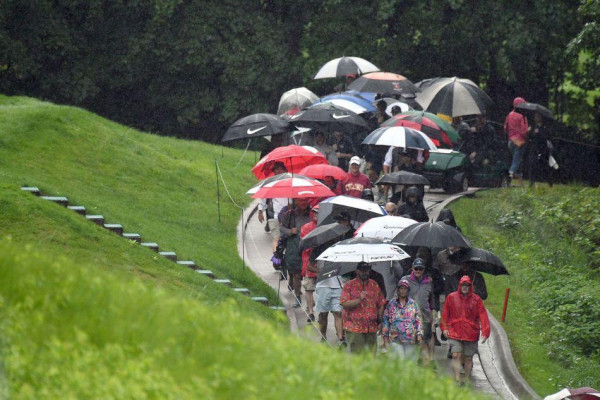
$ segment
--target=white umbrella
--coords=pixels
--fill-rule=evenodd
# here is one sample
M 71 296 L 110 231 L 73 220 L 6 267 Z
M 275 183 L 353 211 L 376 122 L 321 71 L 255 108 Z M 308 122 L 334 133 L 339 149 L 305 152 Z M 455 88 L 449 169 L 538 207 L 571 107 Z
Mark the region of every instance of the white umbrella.
M 341 212 L 348 212 L 351 221 L 355 227 L 371 218 L 387 214 L 383 208 L 378 204 L 371 201 L 357 198 L 345 195 L 339 195 L 319 202 L 319 210 L 318 225 L 335 222 L 334 217 Z
M 393 238 L 405 228 L 418 222 L 415 220 L 398 216 L 393 216 L 387 215 L 384 216 L 372 218 L 363 223 L 355 232 L 354 237 L 358 238 L 361 237 L 366 237 L 377 238 L 385 241 L 389 241 Z
M 358 262 L 363 261 L 367 262 L 398 261 L 411 257 L 398 246 L 384 242 L 378 239 L 372 238 L 354 238 L 341 241 L 328 248 L 317 257 L 317 260 L 336 262 Z
M 379 68 L 367 60 L 357 57 L 342 57 L 331 60 L 322 66 L 314 77 L 314 79 L 332 78 L 341 77 L 350 74 L 363 74 L 369 72 L 379 71 Z
M 279 103 L 277 115 L 281 115 L 293 108 L 296 107 L 300 110 L 308 106 L 319 99 L 317 95 L 308 89 L 304 87 L 300 87 L 289 90 L 282 94 Z
M 380 127 L 369 134 L 362 142 L 362 144 L 369 145 L 394 146 L 394 147 L 411 148 L 429 150 L 435 150 L 438 148 L 425 133 L 412 128 L 397 126 L 391 127 Z
M 426 111 L 451 116 L 459 116 L 477 114 L 481 114 L 485 112 L 487 107 L 493 103 L 491 98 L 471 80 L 454 77 L 450 78 L 438 78 L 427 82 L 426 86 L 421 85 L 422 91 L 417 94 L 416 100 Z

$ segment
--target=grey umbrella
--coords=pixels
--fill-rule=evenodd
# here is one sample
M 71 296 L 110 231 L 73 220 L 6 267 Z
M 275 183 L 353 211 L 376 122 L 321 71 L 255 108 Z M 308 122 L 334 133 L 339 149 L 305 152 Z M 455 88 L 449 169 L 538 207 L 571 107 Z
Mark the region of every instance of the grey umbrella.
M 554 120 L 553 112 L 547 108 L 539 104 L 535 103 L 528 102 L 524 102 L 519 104 L 515 107 L 518 112 L 525 113 L 531 113 L 536 112 L 540 114 L 541 116 L 549 119 Z
M 374 184 L 387 184 L 410 185 L 429 185 L 430 183 L 427 178 L 422 175 L 405 171 L 398 171 L 396 172 L 388 173 L 379 178 Z

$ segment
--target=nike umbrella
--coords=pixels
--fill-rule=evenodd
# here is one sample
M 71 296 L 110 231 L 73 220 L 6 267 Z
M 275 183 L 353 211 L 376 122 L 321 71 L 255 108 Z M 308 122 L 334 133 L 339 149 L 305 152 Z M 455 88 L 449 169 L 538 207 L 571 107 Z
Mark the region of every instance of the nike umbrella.
M 240 139 L 246 139 L 263 136 L 267 136 L 289 132 L 290 128 L 289 122 L 277 115 L 265 113 L 257 113 L 245 117 L 238 120 L 231 125 L 225 133 L 222 139 L 223 142 Z

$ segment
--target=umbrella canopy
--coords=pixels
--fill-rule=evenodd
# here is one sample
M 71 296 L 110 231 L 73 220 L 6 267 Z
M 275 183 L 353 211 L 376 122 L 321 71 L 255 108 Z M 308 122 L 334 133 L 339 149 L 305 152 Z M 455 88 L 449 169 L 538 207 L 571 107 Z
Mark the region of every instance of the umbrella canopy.
M 549 119 L 554 120 L 553 112 L 547 108 L 539 104 L 535 103 L 528 102 L 524 102 L 519 104 L 515 107 L 518 112 L 526 114 L 536 112 L 540 114 L 541 116 Z
M 239 139 L 243 139 L 264 136 L 269 136 L 277 134 L 289 132 L 290 128 L 289 122 L 277 115 L 265 113 L 258 113 L 247 116 L 236 121 L 229 127 L 222 138 L 222 142 Z
M 400 113 L 405 112 L 412 110 L 413 110 L 413 108 L 407 104 L 396 100 L 396 101 L 389 103 L 386 102 L 387 106 L 386 105 L 385 113 L 390 117 L 394 116 L 393 115 L 392 110 L 394 107 L 398 107 L 400 111 Z
M 412 225 L 406 228 L 393 238 L 391 242 L 406 246 L 427 247 L 432 248 L 463 247 L 471 247 L 470 241 L 455 228 L 440 221 L 435 223 L 429 222 L 423 222 Z
M 297 114 L 288 117 L 290 122 L 298 127 L 303 127 L 325 132 L 332 132 L 339 131 L 348 134 L 363 132 L 369 129 L 367 122 L 357 114 L 353 112 L 343 108 L 335 106 L 329 103 L 325 103 L 322 107 L 316 108 L 311 108 L 302 111 Z
M 369 92 L 394 95 L 399 95 L 403 93 L 414 93 L 419 92 L 419 89 L 412 82 L 402 75 L 388 72 L 374 72 L 363 75 L 351 83 L 347 88 L 361 92 Z
M 330 176 L 337 180 L 341 179 L 347 176 L 347 172 L 340 168 L 339 167 L 327 164 L 317 164 L 313 165 L 309 165 L 298 172 L 302 175 L 321 180 L 328 176 Z
M 276 148 L 262 158 L 252 169 L 253 174 L 259 179 L 263 179 L 275 175 L 272 169 L 276 162 L 283 162 L 288 172 L 294 173 L 299 171 L 307 165 L 318 164 L 328 164 L 327 158 L 314 148 L 309 146 L 304 146 L 290 145 Z
M 283 174 L 274 175 L 263 180 L 262 180 L 246 192 L 246 194 L 252 195 L 256 193 L 260 188 L 266 184 L 276 181 L 290 178 L 305 179 L 315 179 L 300 174 L 286 173 L 281 173 Z
M 580 388 L 566 388 L 554 394 L 545 397 L 544 400 L 560 400 L 564 399 L 577 400 L 596 400 L 600 398 L 600 392 L 593 388 L 589 387 L 582 387 Z
M 486 108 L 492 104 L 493 102 L 489 96 L 473 82 L 467 79 L 453 77 L 451 78 L 437 78 L 424 87 L 421 92 L 417 94 L 417 100 L 424 110 L 434 113 L 438 113 L 454 117 L 466 115 L 481 114 L 485 113 Z
M 357 114 L 362 114 L 366 113 L 370 111 L 364 107 L 357 104 L 348 100 L 342 99 L 333 99 L 325 101 L 320 101 L 310 106 L 309 108 L 327 108 L 332 105 L 338 108 L 346 109 L 347 110 L 353 112 Z
M 421 131 L 430 137 L 436 146 L 441 147 L 452 148 L 454 144 L 460 142 L 460 136 L 450 124 L 434 114 L 422 111 L 408 111 L 397 115 L 385 121 L 381 126 L 402 126 L 412 128 Z
M 345 76 L 351 74 L 363 74 L 368 72 L 379 71 L 379 68 L 370 62 L 360 57 L 341 57 L 329 61 L 321 67 L 314 77 L 314 79 L 333 78 Z
M 330 103 L 340 107 L 345 108 L 358 114 L 368 112 L 376 112 L 376 107 L 372 103 L 372 102 L 357 93 L 353 94 L 349 93 L 335 93 L 319 98 L 312 103 L 312 106 L 316 106 L 323 103 Z M 354 110 L 365 110 L 360 112 Z
M 450 261 L 455 264 L 462 264 L 466 263 L 481 272 L 484 272 L 493 275 L 510 275 L 500 259 L 495 255 L 489 251 L 477 248 L 467 248 L 458 251 L 449 257 Z
M 339 242 L 329 247 L 318 256 L 317 260 L 336 262 L 348 262 L 357 263 L 361 261 L 371 262 L 392 261 L 398 261 L 411 257 L 399 247 L 393 244 L 387 243 L 375 238 L 351 238 Z
M 281 115 L 287 112 L 292 109 L 296 108 L 300 110 L 308 106 L 318 99 L 318 96 L 308 89 L 304 87 L 300 87 L 289 90 L 283 93 L 280 99 L 277 114 Z
M 255 198 L 300 198 L 323 197 L 335 196 L 335 193 L 325 185 L 318 181 L 313 179 L 299 178 L 294 177 L 271 181 L 263 185 L 250 197 Z
M 434 150 L 438 148 L 427 135 L 418 130 L 406 127 L 380 127 L 369 134 L 362 142 L 362 144 L 369 145 L 377 145 L 430 150 Z
M 334 222 L 334 217 L 341 212 L 347 212 L 350 216 L 351 222 L 355 227 L 371 218 L 386 215 L 385 210 L 379 205 L 371 201 L 357 198 L 345 195 L 338 195 L 322 201 L 319 204 L 319 208 L 318 225 L 328 224 Z
M 370 219 L 365 222 L 356 230 L 354 235 L 356 238 L 363 237 L 368 237 L 375 238 L 386 241 L 390 241 L 400 232 L 405 228 L 409 226 L 417 223 L 417 221 L 411 219 L 398 216 L 384 215 L 386 216 L 375 217 Z
M 303 251 L 305 249 L 312 248 L 336 239 L 343 237 L 351 228 L 346 225 L 335 222 L 335 223 L 318 226 L 304 237 L 300 240 L 299 251 Z
M 398 171 L 396 172 L 388 173 L 379 178 L 374 184 L 386 184 L 409 185 L 429 185 L 430 183 L 428 179 L 422 175 L 405 171 Z

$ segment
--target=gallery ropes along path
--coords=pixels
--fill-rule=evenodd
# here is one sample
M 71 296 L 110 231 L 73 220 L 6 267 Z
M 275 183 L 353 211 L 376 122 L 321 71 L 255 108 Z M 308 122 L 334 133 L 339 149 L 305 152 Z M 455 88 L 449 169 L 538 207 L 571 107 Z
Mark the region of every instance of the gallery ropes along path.
M 319 342 L 321 338 L 317 323 L 307 323 L 307 314 L 304 307 L 294 308 L 295 295 L 287 289 L 286 281 L 280 281 L 280 273 L 275 271 L 270 260 L 272 253 L 270 235 L 264 231 L 264 225 L 258 222 L 255 213 L 259 201 L 255 199 L 246 210 L 245 217 L 238 225 L 238 252 L 252 270 L 278 293 L 290 322 L 290 330 L 314 342 Z M 473 358 L 472 382 L 474 390 L 497 399 L 541 399 L 520 375 L 512 358 L 508 341 L 505 333 L 498 322 L 490 315 L 492 330 L 489 340 L 484 344 L 479 346 L 479 355 Z M 424 204 L 431 222 L 436 220 L 440 210 L 456 199 L 462 196 L 471 196 L 480 189 L 470 187 L 469 191 L 450 196 L 439 190 L 431 190 L 425 189 Z M 451 377 L 450 360 L 446 358 L 448 348 L 446 342 L 442 342 L 442 346 L 435 346 L 435 361 L 438 365 L 438 371 L 446 372 Z M 333 348 L 337 342 L 334 328 L 333 317 L 329 314 L 327 338 Z

